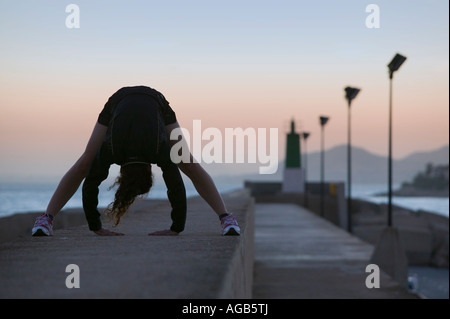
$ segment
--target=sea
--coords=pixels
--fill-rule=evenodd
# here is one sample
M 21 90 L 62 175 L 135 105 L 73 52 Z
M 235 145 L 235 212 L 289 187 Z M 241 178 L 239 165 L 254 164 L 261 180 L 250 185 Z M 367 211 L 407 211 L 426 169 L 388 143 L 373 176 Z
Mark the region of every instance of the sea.
M 44 212 L 54 192 L 58 185 L 59 181 L 47 182 L 8 182 L 0 181 L 0 218 L 16 214 L 35 212 Z M 117 187 L 112 187 L 114 183 L 114 179 L 107 179 L 100 185 L 98 198 L 99 202 L 98 207 L 103 208 L 107 207 L 114 199 L 115 191 Z M 145 199 L 167 199 L 167 190 L 162 178 L 154 178 L 154 183 L 149 193 L 145 197 Z M 63 209 L 78 208 L 82 208 L 82 193 L 81 186 L 66 204 Z M 216 183 L 218 190 L 222 193 L 232 192 L 243 188 L 243 183 L 229 182 L 224 183 Z M 199 196 L 191 182 L 186 177 L 184 179 L 187 197 Z
M 58 181 L 48 182 L 12 182 L 0 181 L 0 218 L 15 214 L 45 211 L 46 207 L 58 184 Z M 401 197 L 393 196 L 393 204 L 402 207 L 416 211 L 422 210 L 438 214 L 449 217 L 449 198 L 421 197 Z M 387 185 L 379 184 L 352 184 L 352 198 L 356 199 L 360 199 L 379 204 L 383 203 L 387 203 L 387 196 L 379 196 L 376 194 L 387 193 Z M 114 183 L 114 179 L 108 179 L 100 185 L 99 200 L 99 208 L 106 207 L 113 201 L 115 188 L 108 190 Z M 224 193 L 242 189 L 244 185 L 244 181 L 237 178 L 233 182 L 228 178 L 226 182 L 222 182 L 220 178 L 214 179 L 219 192 Z M 166 190 L 163 180 L 155 177 L 154 185 L 146 199 L 167 199 Z M 78 208 L 82 207 L 82 203 L 81 186 L 64 208 Z M 184 177 L 187 195 L 189 197 L 197 196 L 198 194 L 190 181 Z M 394 185 L 394 189 L 399 186 Z

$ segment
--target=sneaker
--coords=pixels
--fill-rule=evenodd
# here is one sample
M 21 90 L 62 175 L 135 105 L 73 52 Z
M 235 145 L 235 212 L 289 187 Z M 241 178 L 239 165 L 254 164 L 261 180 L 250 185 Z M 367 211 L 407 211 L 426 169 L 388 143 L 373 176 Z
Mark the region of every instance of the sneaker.
M 47 214 L 44 213 L 37 217 L 33 228 L 32 229 L 32 236 L 51 236 L 53 235 L 53 231 L 52 220 Z
M 239 236 L 240 234 L 240 229 L 237 222 L 235 218 L 232 214 L 228 214 L 228 215 L 224 217 L 221 219 L 222 233 L 223 236 Z

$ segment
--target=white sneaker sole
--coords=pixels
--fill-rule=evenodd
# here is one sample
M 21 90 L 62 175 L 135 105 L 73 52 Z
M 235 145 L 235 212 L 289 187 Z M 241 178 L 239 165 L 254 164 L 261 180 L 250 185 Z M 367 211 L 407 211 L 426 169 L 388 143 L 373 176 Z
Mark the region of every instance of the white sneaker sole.
M 32 230 L 32 236 L 50 236 L 49 231 L 46 229 L 42 227 L 34 227 Z
M 235 226 L 230 226 L 223 230 L 223 236 L 239 236 L 240 234 L 240 228 Z

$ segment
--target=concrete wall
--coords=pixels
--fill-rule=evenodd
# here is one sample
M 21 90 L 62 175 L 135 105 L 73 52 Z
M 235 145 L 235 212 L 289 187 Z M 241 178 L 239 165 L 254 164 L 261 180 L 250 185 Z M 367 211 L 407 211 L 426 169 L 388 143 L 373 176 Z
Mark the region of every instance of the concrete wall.
M 253 277 L 254 251 L 254 198 L 247 197 L 249 198 L 247 209 L 244 215 L 245 219 L 243 223 L 241 223 L 241 231 L 242 231 L 239 242 L 235 250 L 231 260 L 228 266 L 228 271 L 223 281 L 222 288 L 217 297 L 223 299 L 248 299 L 252 298 Z M 233 194 L 225 198 L 226 201 L 233 202 Z M 244 196 L 250 196 L 247 191 Z M 238 196 L 243 196 L 243 194 L 238 194 Z
M 317 215 L 321 215 L 321 206 L 320 183 L 306 183 L 306 193 L 282 193 L 282 182 L 257 182 L 245 181 L 245 187 L 250 190 L 250 194 L 254 197 L 257 202 L 268 203 L 293 203 L 304 207 Z M 344 183 L 340 182 L 324 183 L 324 218 L 343 229 L 347 229 L 347 209 L 346 205 Z
M 241 236 L 222 237 L 220 222 L 210 207 L 199 197 L 189 198 L 186 230 L 178 237 L 149 237 L 146 233 L 167 228 L 170 224 L 170 206 L 167 201 L 141 201 L 135 204 L 115 230 L 127 235 L 114 237 L 99 237 L 88 230 L 82 210 L 63 211 L 54 220 L 63 227 L 55 231 L 54 237 L 31 237 L 30 231 L 38 213 L 23 214 L 0 219 L 0 229 L 9 234 L 0 245 L 0 280 L 2 284 L 0 298 L 99 298 L 204 299 L 235 298 L 244 299 L 252 297 L 254 249 L 254 200 L 246 190 L 223 195 L 228 210 L 235 215 L 241 228 Z M 64 283 L 67 275 L 64 270 L 68 263 L 76 263 L 81 269 L 81 289 L 67 289 Z M 105 222 L 104 227 L 111 229 L 110 225 Z
M 393 225 L 397 227 L 404 246 L 409 265 L 422 266 L 449 267 L 449 227 L 448 218 L 427 212 L 415 212 L 393 205 Z M 258 202 L 268 203 L 272 202 L 285 203 L 293 203 L 304 207 L 320 216 L 320 205 L 321 201 L 320 190 L 320 183 L 306 183 L 306 193 L 281 193 L 281 182 L 255 182 L 247 181 L 245 185 Z M 370 244 L 376 245 L 387 224 L 387 205 L 371 203 L 352 199 L 352 233 Z M 334 183 L 325 183 L 324 210 L 324 218 L 343 229 L 347 231 L 347 201 L 345 197 L 345 184 L 340 182 Z

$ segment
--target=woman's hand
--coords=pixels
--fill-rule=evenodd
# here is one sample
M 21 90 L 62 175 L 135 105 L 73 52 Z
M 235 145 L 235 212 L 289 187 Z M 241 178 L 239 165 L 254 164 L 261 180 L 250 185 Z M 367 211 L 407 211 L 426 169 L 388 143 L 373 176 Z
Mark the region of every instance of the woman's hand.
M 179 233 L 173 231 L 169 229 L 167 230 L 163 230 L 154 232 L 147 234 L 150 236 L 177 236 Z
M 122 236 L 126 234 L 111 231 L 102 228 L 102 229 L 93 232 L 100 236 Z

